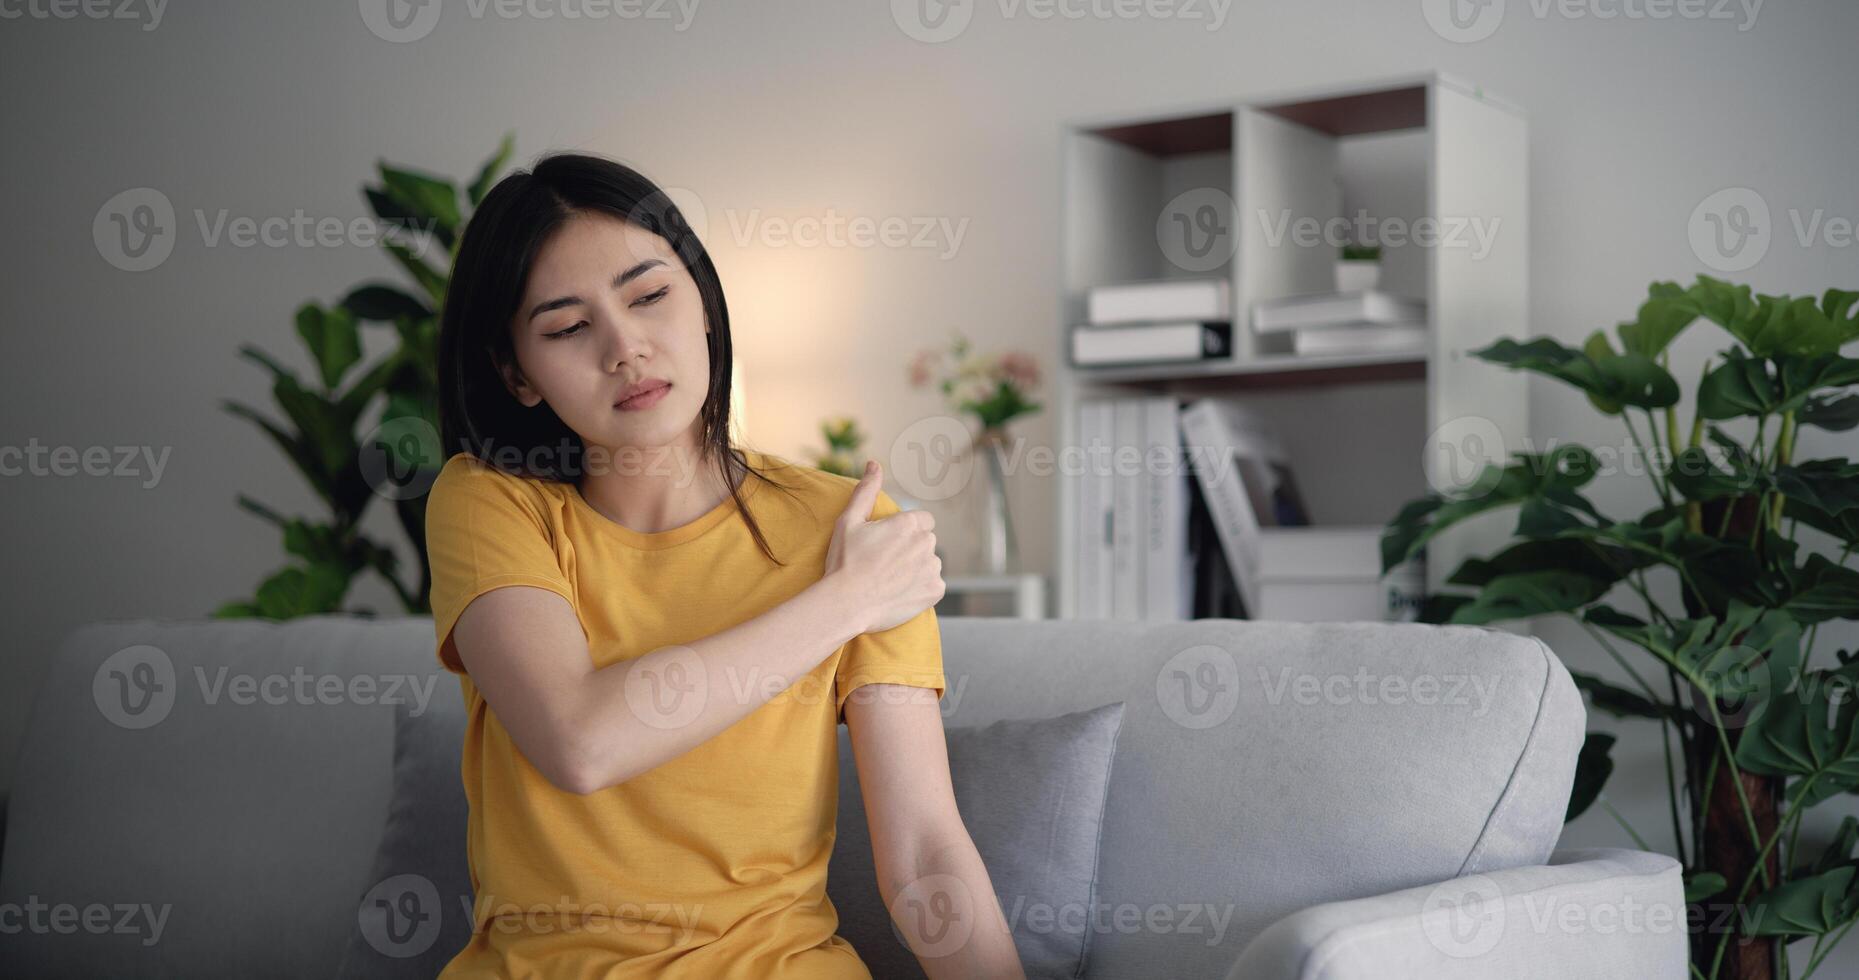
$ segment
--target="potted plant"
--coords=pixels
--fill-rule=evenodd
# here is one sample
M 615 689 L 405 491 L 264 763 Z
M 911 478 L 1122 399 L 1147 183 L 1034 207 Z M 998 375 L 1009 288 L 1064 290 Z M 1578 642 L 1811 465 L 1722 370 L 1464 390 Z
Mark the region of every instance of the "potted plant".
M 1339 258 L 1335 265 L 1335 288 L 1337 292 L 1354 292 L 1374 289 L 1379 285 L 1381 249 L 1377 246 L 1354 244 L 1346 244 L 1341 247 Z
M 814 452 L 815 466 L 823 471 L 853 478 L 860 478 L 863 465 L 858 456 L 859 448 L 864 441 L 865 435 L 851 416 L 838 416 L 821 421 L 821 431 L 827 445 L 825 452 Z
M 1635 319 L 1620 324 L 1614 339 L 1597 329 L 1578 350 L 1543 336 L 1522 342 L 1505 338 L 1473 354 L 1494 364 L 1548 376 L 1583 391 L 1596 410 L 1620 419 L 1646 467 L 1658 505 L 1630 520 L 1605 515 L 1582 492 L 1598 469 L 1593 451 L 1565 443 L 1546 453 L 1514 453 L 1507 465 L 1487 465 L 1468 488 L 1433 493 L 1407 504 L 1385 528 L 1381 543 L 1384 572 L 1419 553 L 1429 539 L 1463 520 L 1501 508 L 1517 509 L 1514 540 L 1496 555 L 1467 559 L 1448 579 L 1465 590 L 1429 598 L 1423 620 L 1477 625 L 1532 616 L 1565 615 L 1577 622 L 1620 666 L 1625 683 L 1576 672 L 1575 681 L 1598 712 L 1659 725 L 1671 828 L 1686 875 L 1686 901 L 1707 907 L 1692 935 L 1693 977 L 1789 977 L 1788 941 L 1813 941 L 1799 977 L 1811 975 L 1859 918 L 1859 822 L 1848 816 L 1832 841 L 1811 848 L 1801 842 L 1802 819 L 1817 806 L 1859 788 L 1859 656 L 1814 648 L 1821 623 L 1859 618 L 1859 575 L 1848 561 L 1859 542 L 1859 466 L 1847 458 L 1796 459 L 1797 434 L 1804 425 L 1845 432 L 1859 423 L 1859 361 L 1839 352 L 1859 335 L 1858 292 L 1832 289 L 1819 298 L 1752 294 L 1749 288 L 1700 276 L 1692 286 L 1655 282 Z M 1700 319 L 1724 330 L 1733 343 L 1708 361 L 1692 393 L 1688 428 L 1680 425 L 1681 386 L 1669 372 L 1669 344 Z M 1577 776 L 1571 818 L 1595 799 L 1607 777 L 1612 736 L 1591 732 Z M 1838 556 L 1808 553 L 1797 536 L 1804 526 L 1832 536 Z
M 451 181 L 379 162 L 380 184 L 364 188 L 364 196 L 377 219 L 397 230 L 427 236 L 447 250 L 445 261 L 436 267 L 397 236 L 384 239 L 384 248 L 416 287 L 411 292 L 394 283 L 372 282 L 357 286 L 332 308 L 310 301 L 296 310 L 296 328 L 316 371 L 308 384 L 254 344 L 241 347 L 240 354 L 270 372 L 281 423 L 238 401 L 223 401 L 225 411 L 252 422 L 283 452 L 328 510 L 326 517 L 288 517 L 242 493 L 238 506 L 279 527 L 291 562 L 259 583 L 252 598 L 225 603 L 214 614 L 223 618 L 255 617 L 278 620 L 340 610 L 355 575 L 371 569 L 387 580 L 407 613 L 428 613 L 431 579 L 424 546 L 425 490 L 443 463 L 437 430 L 437 332 L 451 265 L 467 214 Z M 395 552 L 359 531 L 366 510 L 377 497 L 391 502 L 419 567 L 409 581 L 401 574 Z M 495 183 L 513 150 L 513 136 L 508 134 L 463 193 L 466 205 L 475 207 Z M 391 327 L 398 345 L 378 361 L 354 373 L 362 358 L 360 330 L 363 323 Z M 379 404 L 379 421 L 361 433 L 364 415 Z

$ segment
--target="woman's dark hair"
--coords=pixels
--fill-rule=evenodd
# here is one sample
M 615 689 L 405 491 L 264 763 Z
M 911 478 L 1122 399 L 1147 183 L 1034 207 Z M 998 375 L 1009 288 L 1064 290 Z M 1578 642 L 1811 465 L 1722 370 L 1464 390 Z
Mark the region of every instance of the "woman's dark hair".
M 733 345 L 724 293 L 712 259 L 675 204 L 653 181 L 621 163 L 585 153 L 554 153 L 538 159 L 529 172 L 519 169 L 500 180 L 479 203 L 462 234 L 442 310 L 437 352 L 442 458 L 462 451 L 514 475 L 581 486 L 588 453 L 582 439 L 545 403 L 525 408 L 506 388 L 499 365 L 516 362 L 510 329 L 538 252 L 556 230 L 576 215 L 601 212 L 663 237 L 693 277 L 705 312 L 710 366 L 708 394 L 701 410 L 702 430 L 699 440 L 705 462 L 713 462 L 762 552 L 781 566 L 739 494 L 739 481 L 753 478 L 787 489 L 750 465 L 728 434 Z

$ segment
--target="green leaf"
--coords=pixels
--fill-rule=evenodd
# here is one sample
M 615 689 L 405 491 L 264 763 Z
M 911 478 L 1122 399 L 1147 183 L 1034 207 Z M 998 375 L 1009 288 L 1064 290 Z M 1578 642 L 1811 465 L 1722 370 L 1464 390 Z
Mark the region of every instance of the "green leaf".
M 1793 518 L 1832 536 L 1846 544 L 1859 549 L 1859 512 L 1847 511 L 1836 517 L 1794 498 L 1785 500 L 1783 511 L 1784 517 Z
M 1639 553 L 1607 544 L 1570 538 L 1516 541 L 1490 559 L 1469 558 L 1446 580 L 1449 585 L 1484 586 L 1499 576 L 1545 568 L 1556 568 L 1578 572 L 1596 580 L 1617 581 L 1632 571 L 1651 564 L 1652 558 Z
M 1836 564 L 1821 554 L 1813 554 L 1793 576 L 1794 590 L 1783 607 L 1795 621 L 1807 625 L 1834 619 L 1859 619 L 1859 572 Z
M 1380 542 L 1384 573 L 1415 557 L 1429 540 L 1455 524 L 1493 509 L 1516 504 L 1534 497 L 1556 494 L 1558 500 L 1569 502 L 1574 490 L 1591 480 L 1597 467 L 1593 453 L 1578 445 L 1566 443 L 1544 454 L 1512 454 L 1516 461 L 1503 468 L 1487 465 L 1469 488 L 1448 494 L 1431 494 L 1408 503 L 1384 529 Z
M 1701 275 L 1688 293 L 1702 316 L 1723 327 L 1758 359 L 1780 354 L 1818 355 L 1835 353 L 1845 343 L 1859 337 L 1859 322 L 1845 315 L 1856 294 L 1840 290 L 1828 290 L 1817 307 L 1813 298 L 1752 294 L 1749 286 L 1737 286 Z
M 1859 508 L 1859 464 L 1845 459 L 1819 459 L 1777 467 L 1775 473 L 1775 488 L 1790 497 L 1831 515 L 1838 515 L 1850 509 Z
M 1644 408 L 1659 408 L 1676 404 L 1680 393 L 1676 380 L 1653 360 L 1643 354 L 1627 353 L 1598 360 L 1586 353 L 1573 350 L 1545 336 L 1521 344 L 1508 338 L 1501 339 L 1485 348 L 1471 352 L 1474 356 L 1517 370 L 1527 370 L 1555 378 L 1583 390 L 1593 397 L 1598 408 L 1616 404 Z
M 1859 425 L 1859 395 L 1849 395 L 1837 397 L 1823 395 L 1808 397 L 1796 414 L 1797 424 L 1814 426 L 1831 431 L 1847 431 Z
M 246 419 L 256 425 L 280 448 L 323 499 L 327 501 L 333 499 L 334 487 L 320 454 L 300 437 L 287 432 L 252 408 L 236 401 L 224 400 L 221 405 L 228 413 Z
M 384 247 L 402 268 L 421 286 L 436 308 L 442 307 L 447 287 L 447 281 L 444 275 L 432 268 L 427 262 L 401 243 L 389 241 L 384 243 Z
M 1725 618 L 1678 619 L 1655 625 L 1603 604 L 1584 610 L 1582 618 L 1591 625 L 1638 645 L 1677 671 L 1703 696 L 1730 702 L 1756 701 L 1756 711 L 1771 702 L 1775 690 L 1784 687 L 1798 654 L 1799 627 L 1787 615 L 1733 602 Z
M 1685 875 L 1685 902 L 1691 905 L 1727 890 L 1728 884 L 1723 875 L 1713 872 L 1698 872 Z
M 1853 917 L 1854 904 L 1851 891 L 1856 868 L 1846 866 L 1808 877 L 1796 879 L 1752 898 L 1747 905 L 1750 915 L 1749 936 L 1820 936 L 1838 928 Z
M 1686 448 L 1675 457 L 1667 471 L 1667 477 L 1673 488 L 1687 500 L 1706 501 L 1729 497 L 1739 497 L 1757 494 L 1769 486 L 1769 478 L 1738 445 L 1728 456 L 1729 469 L 1719 468 L 1706 450 L 1701 447 Z
M 1604 332 L 1598 329 L 1589 335 L 1583 347 L 1583 353 L 1596 363 L 1619 356 L 1613 349 Z M 1604 396 L 1590 390 L 1586 395 L 1592 405 L 1604 414 L 1617 415 L 1624 409 L 1620 402 Z
M 383 161 L 378 164 L 387 196 L 400 205 L 404 214 L 411 216 L 418 228 L 429 229 L 450 247 L 451 239 L 461 224 L 457 190 L 448 180 L 400 168 L 391 167 Z
M 1621 323 L 1618 328 L 1624 351 L 1656 359 L 1682 331 L 1699 317 L 1698 308 L 1686 290 L 1671 282 L 1654 282 L 1649 288 L 1649 298 L 1640 306 L 1636 321 Z
M 1616 740 L 1614 735 L 1597 732 L 1588 732 L 1579 754 L 1569 801 L 1565 814 L 1565 822 L 1573 820 L 1587 810 L 1598 798 L 1614 767 L 1610 752 Z
M 484 163 L 476 176 L 469 186 L 468 197 L 471 205 L 475 208 L 494 185 L 498 176 L 506 166 L 514 150 L 514 134 L 508 131 L 502 138 L 498 148 L 491 158 Z
M 1604 596 L 1612 585 L 1611 581 L 1598 580 L 1576 572 L 1559 569 L 1541 569 L 1532 571 L 1503 575 L 1493 579 L 1478 594 L 1473 602 L 1457 609 L 1449 621 L 1455 624 L 1480 625 L 1503 620 L 1574 611 Z
M 1726 362 L 1710 370 L 1701 381 L 1697 394 L 1699 410 L 1705 418 L 1715 420 L 1770 414 L 1780 399 L 1777 387 L 1771 379 L 1765 362 L 1760 359 L 1746 357 L 1740 351 L 1733 349 L 1725 352 Z
M 309 615 L 337 612 L 348 588 L 351 574 L 347 569 L 331 564 L 318 564 L 305 567 L 289 567 L 277 572 L 259 586 L 255 604 L 261 616 L 268 619 L 283 620 Z
M 1743 733 L 1736 750 L 1737 764 L 1755 774 L 1792 777 L 1806 782 L 1799 789 L 1801 806 L 1811 806 L 1859 785 L 1859 729 L 1853 703 L 1854 684 L 1859 675 L 1859 665 L 1850 665 L 1831 671 L 1807 671 L 1798 676 L 1790 691 L 1777 693 Z M 1752 646 L 1768 639 L 1772 655 L 1798 658 L 1799 628 L 1791 623 L 1776 636 L 1752 640 Z
M 1638 693 L 1616 686 L 1593 675 L 1570 669 L 1570 674 L 1576 687 L 1588 695 L 1590 703 L 1598 710 L 1604 711 L 1617 718 L 1641 718 L 1659 720 L 1674 717 L 1677 712 L 1672 707 L 1653 701 Z
M 314 303 L 306 303 L 296 312 L 296 329 L 319 368 L 325 388 L 334 389 L 340 382 L 343 376 L 362 356 L 359 333 L 354 317 L 344 309 L 324 310 Z
M 360 320 L 384 322 L 392 322 L 401 317 L 427 317 L 433 314 L 425 304 L 399 288 L 388 284 L 374 283 L 355 288 L 339 304 Z

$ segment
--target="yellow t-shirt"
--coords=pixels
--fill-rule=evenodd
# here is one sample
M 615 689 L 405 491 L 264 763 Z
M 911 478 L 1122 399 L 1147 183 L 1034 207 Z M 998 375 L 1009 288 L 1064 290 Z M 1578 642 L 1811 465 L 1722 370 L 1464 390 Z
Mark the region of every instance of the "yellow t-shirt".
M 582 796 L 556 788 L 525 759 L 465 672 L 449 636 L 471 599 L 501 586 L 532 585 L 564 595 L 578 614 L 596 668 L 704 637 L 761 615 L 821 579 L 834 523 L 857 481 L 758 452 L 744 451 L 751 465 L 794 489 L 793 495 L 745 476 L 740 492 L 783 568 L 763 555 L 730 499 L 687 525 L 654 534 L 631 530 L 595 511 L 572 485 L 511 476 L 462 453 L 447 461 L 431 490 L 426 517 L 438 659 L 460 677 L 468 718 L 461 771 L 469 804 L 468 857 L 476 904 L 473 939 L 441 974 L 447 980 L 481 977 L 870 980 L 869 971 L 837 930 L 838 915 L 825 890 L 837 808 L 837 729 L 849 691 L 869 682 L 944 689 L 939 627 L 932 608 L 894 629 L 858 636 L 737 723 L 690 751 L 625 783 Z M 881 492 L 873 518 L 898 512 L 896 502 Z M 770 682 L 767 673 L 742 676 L 739 690 Z

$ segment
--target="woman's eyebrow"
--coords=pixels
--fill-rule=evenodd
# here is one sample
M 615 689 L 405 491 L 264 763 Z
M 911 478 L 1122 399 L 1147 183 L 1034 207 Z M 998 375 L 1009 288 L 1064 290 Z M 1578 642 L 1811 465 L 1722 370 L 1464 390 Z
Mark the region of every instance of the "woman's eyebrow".
M 665 265 L 663 260 L 654 258 L 642 261 L 622 272 L 613 279 L 611 286 L 616 290 L 653 268 Z M 567 306 L 580 304 L 584 302 L 580 297 L 571 295 L 557 298 L 537 304 L 526 319 L 531 321 L 540 314 Z

